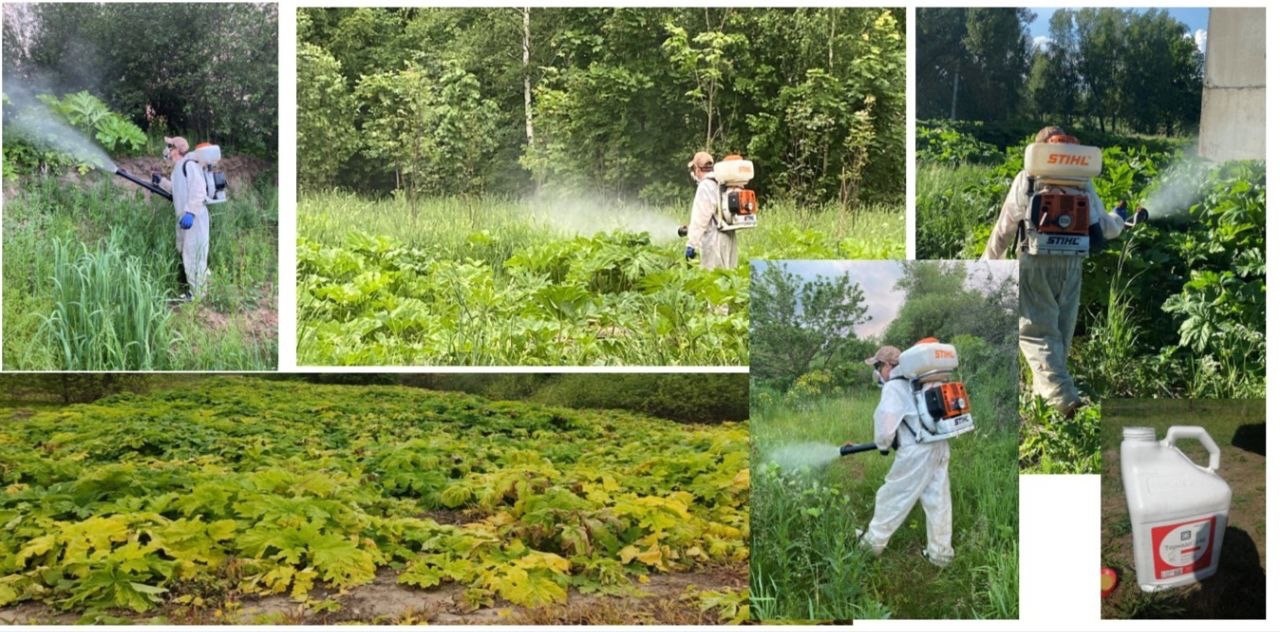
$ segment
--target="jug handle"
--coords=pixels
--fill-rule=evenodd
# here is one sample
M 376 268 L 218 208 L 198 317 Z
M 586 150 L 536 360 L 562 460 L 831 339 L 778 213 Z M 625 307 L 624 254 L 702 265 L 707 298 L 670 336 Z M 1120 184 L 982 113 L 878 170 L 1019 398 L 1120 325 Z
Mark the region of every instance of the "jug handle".
M 1220 466 L 1220 450 L 1207 431 L 1197 426 L 1170 426 L 1163 443 L 1167 446 L 1172 447 L 1174 443 L 1180 439 L 1197 439 L 1200 443 L 1209 453 L 1209 460 L 1208 471 L 1216 471 Z

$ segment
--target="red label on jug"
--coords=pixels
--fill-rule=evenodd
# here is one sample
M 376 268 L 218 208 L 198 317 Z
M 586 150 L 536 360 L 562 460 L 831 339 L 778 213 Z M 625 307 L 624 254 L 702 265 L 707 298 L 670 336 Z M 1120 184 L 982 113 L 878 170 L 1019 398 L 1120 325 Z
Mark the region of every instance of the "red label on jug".
M 1213 516 L 1182 523 L 1153 527 L 1151 531 L 1155 577 L 1159 579 L 1168 579 L 1208 568 L 1212 560 L 1215 524 Z

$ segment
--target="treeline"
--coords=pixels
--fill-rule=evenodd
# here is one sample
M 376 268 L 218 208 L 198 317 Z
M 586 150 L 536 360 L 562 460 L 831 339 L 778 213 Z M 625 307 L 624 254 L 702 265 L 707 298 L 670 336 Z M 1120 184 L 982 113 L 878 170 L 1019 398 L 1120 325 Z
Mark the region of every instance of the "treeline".
M 743 374 L 343 374 L 278 374 L 255 376 L 270 380 L 304 381 L 321 384 L 346 384 L 355 386 L 402 385 L 436 390 L 465 392 L 491 399 L 525 401 L 561 407 L 628 410 L 671 420 L 702 423 L 745 420 L 749 417 L 748 378 Z M 117 393 L 141 393 L 174 388 L 199 390 L 201 381 L 208 378 L 203 375 L 90 373 L 34 373 L 0 375 L 0 404 L 67 404 L 92 402 Z
M 810 203 L 900 200 L 904 187 L 905 45 L 903 9 L 566 8 L 522 9 L 359 8 L 298 10 L 298 145 L 301 186 L 312 190 L 337 187 L 378 195 L 399 189 L 409 196 L 475 194 L 525 195 L 546 188 L 595 191 L 660 203 L 688 197 L 686 162 L 695 150 L 743 154 L 755 161 L 758 191 Z
M 1050 18 L 1049 41 L 1035 47 L 1026 28 L 1035 17 L 1033 10 L 1005 8 L 929 9 L 917 13 L 917 117 L 922 119 L 945 118 L 994 122 L 1013 119 L 1095 129 L 1109 134 L 1122 131 L 1170 136 L 1192 132 L 1199 123 L 1204 57 L 1186 27 L 1166 11 L 1105 8 L 1059 9 Z
M 118 111 L 154 138 L 179 133 L 195 136 L 190 140 L 212 140 L 233 151 L 273 158 L 277 150 L 278 108 L 278 12 L 275 3 L 252 4 L 230 3 L 32 3 L 5 5 L 3 35 L 4 80 L 6 93 L 17 87 L 35 94 L 65 95 L 85 90 L 102 99 L 111 110 Z
M 842 386 L 872 385 L 871 371 L 863 362 L 881 345 L 894 345 L 903 351 L 924 337 L 933 337 L 958 346 L 973 376 L 981 376 L 994 370 L 1017 376 L 1017 285 L 1013 277 L 997 283 L 991 275 L 970 281 L 968 268 L 962 262 L 910 261 L 901 263 L 903 275 L 895 287 L 904 293 L 904 302 L 881 336 L 873 338 L 858 337 L 856 327 L 869 321 L 870 304 L 857 280 L 856 268 L 848 275 L 824 276 L 808 280 L 788 271 L 783 263 L 767 262 L 753 267 L 751 286 L 751 375 L 758 384 L 783 392 L 812 371 L 826 371 L 834 384 Z

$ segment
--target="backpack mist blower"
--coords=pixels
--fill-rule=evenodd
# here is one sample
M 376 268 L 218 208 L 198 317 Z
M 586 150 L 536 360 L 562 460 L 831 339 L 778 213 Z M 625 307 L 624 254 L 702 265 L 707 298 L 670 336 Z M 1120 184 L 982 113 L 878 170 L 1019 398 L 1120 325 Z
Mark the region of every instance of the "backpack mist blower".
M 970 413 L 970 400 L 964 383 L 955 379 L 953 374 L 958 368 L 958 355 L 954 346 L 942 343 L 934 338 L 924 338 L 901 354 L 899 364 L 895 371 L 899 372 L 899 377 L 890 379 L 905 379 L 910 383 L 919 426 L 911 429 L 918 444 L 948 440 L 974 430 L 974 421 Z
M 934 338 L 925 338 L 901 353 L 898 366 L 894 368 L 890 380 L 905 380 L 910 385 L 916 422 L 903 421 L 916 442 L 921 444 L 949 440 L 976 429 L 970 412 L 970 400 L 964 383 L 955 379 L 953 374 L 958 368 L 958 355 L 954 346 L 942 343 Z M 878 449 L 874 443 L 846 444 L 840 448 L 840 456 L 846 456 Z M 889 453 L 882 449 L 881 454 Z
M 1100 174 L 1102 166 L 1101 148 L 1076 144 L 1074 138 L 1054 136 L 1047 142 L 1029 144 L 1024 153 L 1024 170 L 1027 175 L 1028 197 L 1027 215 L 1021 223 L 1026 253 L 1035 254 L 1087 256 L 1093 244 L 1095 249 L 1101 246 L 1103 241 L 1100 233 L 1094 235 L 1098 227 L 1091 223 L 1090 200 L 1087 190 L 1091 178 Z
M 745 188 L 754 176 L 753 163 L 734 153 L 715 163 L 711 177 L 719 186 L 719 197 L 714 215 L 718 230 L 726 232 L 756 227 L 759 208 L 755 191 Z M 688 229 L 687 225 L 678 227 L 677 233 L 681 237 L 687 237 Z
M 220 146 L 209 143 L 200 143 L 184 160 L 182 167 L 185 173 L 192 163 L 203 172 L 206 191 L 206 204 L 212 204 L 227 202 L 227 181 L 224 172 L 215 170 L 221 158 Z M 129 173 L 122 168 L 117 168 L 115 174 L 172 202 L 172 193 L 159 186 L 159 176 L 153 176 L 152 181 L 148 182 Z

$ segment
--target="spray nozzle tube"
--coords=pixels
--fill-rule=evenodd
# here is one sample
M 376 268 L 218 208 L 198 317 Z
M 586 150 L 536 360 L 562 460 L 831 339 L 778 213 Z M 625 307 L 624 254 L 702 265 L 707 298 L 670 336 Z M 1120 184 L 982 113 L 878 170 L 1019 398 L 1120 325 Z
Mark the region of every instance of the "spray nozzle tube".
M 1129 226 L 1134 226 L 1139 223 L 1144 223 L 1148 221 L 1149 217 L 1149 211 L 1144 207 L 1139 207 L 1133 216 L 1126 224 Z
M 876 444 L 872 442 L 857 444 L 848 443 L 842 446 L 839 451 L 841 456 L 847 456 L 869 451 L 878 450 Z M 882 454 L 887 454 L 887 451 L 881 451 Z
M 115 174 L 148 190 L 168 200 L 172 201 L 172 194 L 160 187 L 130 174 L 125 170 L 121 168 L 117 168 Z

